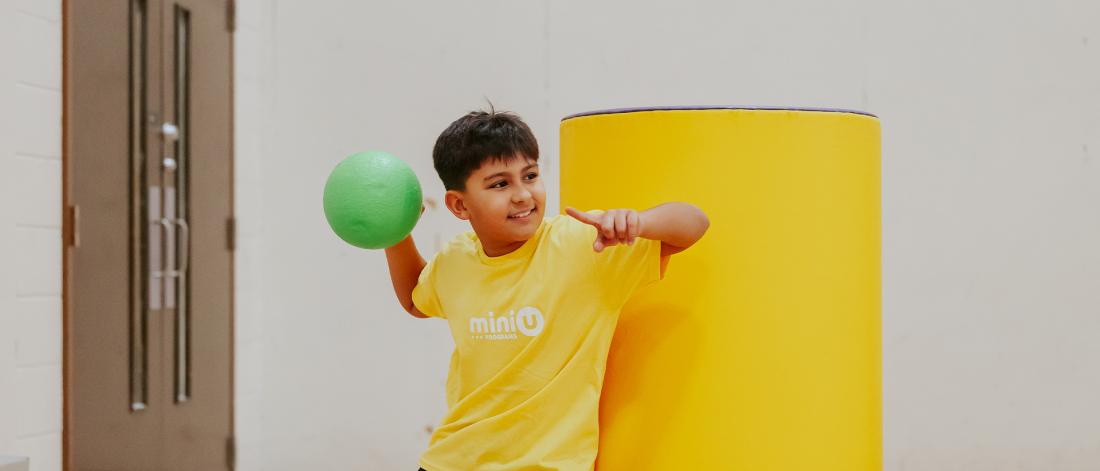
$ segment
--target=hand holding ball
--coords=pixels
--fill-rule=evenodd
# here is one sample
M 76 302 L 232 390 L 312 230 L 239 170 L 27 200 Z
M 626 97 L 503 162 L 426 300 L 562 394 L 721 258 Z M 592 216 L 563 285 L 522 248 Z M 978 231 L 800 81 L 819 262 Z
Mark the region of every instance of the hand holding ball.
M 354 246 L 367 249 L 376 249 L 390 247 L 407 237 L 419 219 L 422 206 L 422 192 L 419 182 L 411 168 L 403 161 L 387 153 L 378 151 L 367 151 L 348 156 L 333 169 L 324 188 L 323 203 L 326 219 L 333 230 L 341 239 Z

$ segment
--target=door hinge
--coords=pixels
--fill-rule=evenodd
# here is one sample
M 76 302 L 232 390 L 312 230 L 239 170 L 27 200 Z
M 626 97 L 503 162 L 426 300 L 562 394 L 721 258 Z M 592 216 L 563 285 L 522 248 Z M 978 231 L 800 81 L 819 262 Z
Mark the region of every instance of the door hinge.
M 227 31 L 232 32 L 236 32 L 237 14 L 237 8 L 235 0 L 227 0 L 226 4 L 227 8 Z
M 235 469 L 236 459 L 236 448 L 235 437 L 231 436 L 227 438 L 226 447 L 226 454 L 227 466 L 229 470 Z
M 70 247 L 79 247 L 79 206 L 75 205 L 66 206 L 65 219 L 65 244 Z
M 230 251 L 235 251 L 236 247 L 236 221 L 234 217 L 227 218 L 226 225 L 227 249 Z

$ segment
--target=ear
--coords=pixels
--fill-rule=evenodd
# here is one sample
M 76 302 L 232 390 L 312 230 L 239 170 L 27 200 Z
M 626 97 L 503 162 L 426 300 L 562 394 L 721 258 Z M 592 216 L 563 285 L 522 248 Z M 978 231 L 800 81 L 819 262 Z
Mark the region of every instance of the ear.
M 464 220 L 470 220 L 469 212 L 464 201 L 465 196 L 462 192 L 455 190 L 448 190 L 445 194 L 444 200 L 447 207 L 457 218 Z

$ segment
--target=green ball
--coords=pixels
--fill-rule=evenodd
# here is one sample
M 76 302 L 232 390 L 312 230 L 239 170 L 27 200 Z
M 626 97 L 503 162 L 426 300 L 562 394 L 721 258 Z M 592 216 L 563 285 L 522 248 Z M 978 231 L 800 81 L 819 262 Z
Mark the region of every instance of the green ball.
M 409 235 L 419 218 L 422 205 L 422 191 L 419 182 L 411 168 L 402 160 L 388 153 L 377 151 L 367 151 L 348 156 L 333 169 L 324 187 L 323 204 L 326 219 L 333 230 L 341 239 L 354 246 L 367 249 L 389 248 Z

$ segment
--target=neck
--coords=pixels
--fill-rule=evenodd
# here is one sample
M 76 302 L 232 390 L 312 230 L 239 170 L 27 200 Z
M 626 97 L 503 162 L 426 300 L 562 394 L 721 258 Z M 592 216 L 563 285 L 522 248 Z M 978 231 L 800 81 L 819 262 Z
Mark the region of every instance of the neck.
M 482 245 L 485 254 L 490 257 L 496 257 L 508 254 L 514 252 L 524 245 L 526 241 L 521 241 L 502 243 L 494 243 L 483 240 Z

